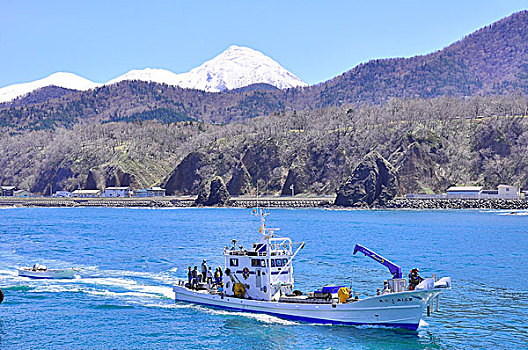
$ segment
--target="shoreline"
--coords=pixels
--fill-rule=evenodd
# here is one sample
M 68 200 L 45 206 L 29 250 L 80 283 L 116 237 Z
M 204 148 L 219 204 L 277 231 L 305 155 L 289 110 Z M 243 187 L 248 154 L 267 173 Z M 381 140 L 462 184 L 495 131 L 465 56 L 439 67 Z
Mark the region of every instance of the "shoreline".
M 323 197 L 283 197 L 273 196 L 256 198 L 258 197 L 232 197 L 226 205 L 219 207 L 248 208 L 254 207 L 258 205 L 273 208 L 304 208 L 349 209 L 403 209 L 426 210 L 436 209 L 440 210 L 453 209 L 521 210 L 528 210 L 528 199 L 418 199 L 396 198 L 388 202 L 386 206 L 380 207 L 368 207 L 364 206 L 350 207 L 333 206 L 335 197 L 331 196 Z M 192 196 L 178 197 L 172 196 L 170 197 L 152 197 L 136 198 L 132 197 L 120 198 L 68 198 L 34 197 L 25 198 L 13 197 L 0 197 L 0 208 L 25 207 L 125 207 L 148 208 L 207 208 L 194 205 L 196 197 Z

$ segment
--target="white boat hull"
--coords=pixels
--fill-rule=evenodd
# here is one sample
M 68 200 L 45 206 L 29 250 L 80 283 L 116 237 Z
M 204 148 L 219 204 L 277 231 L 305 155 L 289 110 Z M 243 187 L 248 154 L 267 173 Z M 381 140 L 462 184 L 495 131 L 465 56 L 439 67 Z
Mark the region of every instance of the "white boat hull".
M 79 271 L 78 270 L 72 269 L 50 270 L 38 270 L 34 271 L 30 269 L 18 269 L 18 275 L 23 277 L 27 277 L 35 279 L 71 279 L 75 278 L 75 274 Z
M 315 304 L 250 300 L 211 294 L 205 291 L 196 291 L 180 286 L 174 286 L 175 301 L 187 302 L 238 311 L 267 314 L 287 319 L 325 324 L 376 325 L 413 330 L 417 329 L 425 309 L 432 298 L 439 294 L 441 290 L 406 291 L 371 297 L 354 302 L 331 304 Z

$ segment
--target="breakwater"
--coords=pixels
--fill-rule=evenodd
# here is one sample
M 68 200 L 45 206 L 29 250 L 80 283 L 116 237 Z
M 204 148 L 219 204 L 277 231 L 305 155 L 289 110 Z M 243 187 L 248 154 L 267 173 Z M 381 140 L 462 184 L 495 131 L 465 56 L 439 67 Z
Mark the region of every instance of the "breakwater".
M 19 198 L 13 197 L 0 197 L 0 206 L 7 207 L 153 207 L 194 207 L 196 197 L 187 196 L 185 197 L 163 197 L 141 198 L 62 198 L 40 197 Z M 388 202 L 386 206 L 379 209 L 486 209 L 517 210 L 528 209 L 528 200 L 524 199 L 449 199 L 445 198 L 431 199 L 420 199 L 396 198 Z M 280 197 L 276 196 L 258 197 L 231 197 L 226 206 L 231 207 L 247 208 L 261 206 L 275 208 L 305 208 L 332 207 L 336 197 Z
M 528 200 L 524 199 L 453 199 L 444 198 L 432 199 L 421 199 L 395 198 L 387 203 L 387 208 L 394 209 L 486 209 L 509 210 L 517 210 L 528 209 Z
M 103 197 L 91 198 L 62 198 L 40 197 L 16 198 L 18 197 L 0 197 L 0 206 L 9 207 L 190 207 L 195 206 L 195 201 L 196 197 L 191 196 L 181 197 L 123 198 L 107 198 Z M 226 206 L 244 208 L 257 206 L 297 208 L 306 207 L 322 207 L 331 205 L 334 201 L 334 197 L 284 197 L 271 196 L 267 197 L 232 197 Z

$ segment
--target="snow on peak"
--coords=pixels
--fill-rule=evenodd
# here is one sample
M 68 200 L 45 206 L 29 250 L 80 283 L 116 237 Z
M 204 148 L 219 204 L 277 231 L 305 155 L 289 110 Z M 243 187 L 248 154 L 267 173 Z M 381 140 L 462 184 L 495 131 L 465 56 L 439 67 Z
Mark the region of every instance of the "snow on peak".
M 193 88 L 213 92 L 222 91 L 228 89 L 234 89 L 258 83 L 265 83 L 276 87 L 282 89 L 299 86 L 306 86 L 306 84 L 297 77 L 285 69 L 272 59 L 258 51 L 249 48 L 232 45 L 219 55 L 186 73 L 180 74 L 181 80 L 179 86 L 186 88 Z
M 151 82 L 162 83 L 170 85 L 177 85 L 179 81 L 178 75 L 170 71 L 162 69 L 157 69 L 148 68 L 141 70 L 132 70 L 128 72 L 123 75 L 109 81 L 105 85 L 113 84 L 125 80 L 137 80 Z
M 18 97 L 23 96 L 32 91 L 48 86 L 56 86 L 64 88 L 79 90 L 89 90 L 101 85 L 72 73 L 62 72 L 56 72 L 45 78 L 31 82 L 11 85 L 0 89 L 0 103 L 10 101 Z

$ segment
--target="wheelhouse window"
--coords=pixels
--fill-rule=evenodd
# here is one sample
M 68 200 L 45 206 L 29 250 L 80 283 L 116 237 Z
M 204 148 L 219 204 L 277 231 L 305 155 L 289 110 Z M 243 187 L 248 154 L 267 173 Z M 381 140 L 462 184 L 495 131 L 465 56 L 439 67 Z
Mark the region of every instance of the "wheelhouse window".
M 283 266 L 283 262 L 282 259 L 276 259 L 276 265 L 277 267 L 281 267 Z
M 275 267 L 275 260 L 273 259 L 271 259 L 271 267 Z
M 239 266 L 238 263 L 238 259 L 231 258 L 230 261 L 230 266 L 234 267 L 238 267 Z
M 261 259 L 252 259 L 251 262 L 251 266 L 254 267 L 260 267 L 261 265 Z
M 283 266 L 285 266 L 287 264 L 288 260 L 289 259 L 285 258 L 283 260 Z

